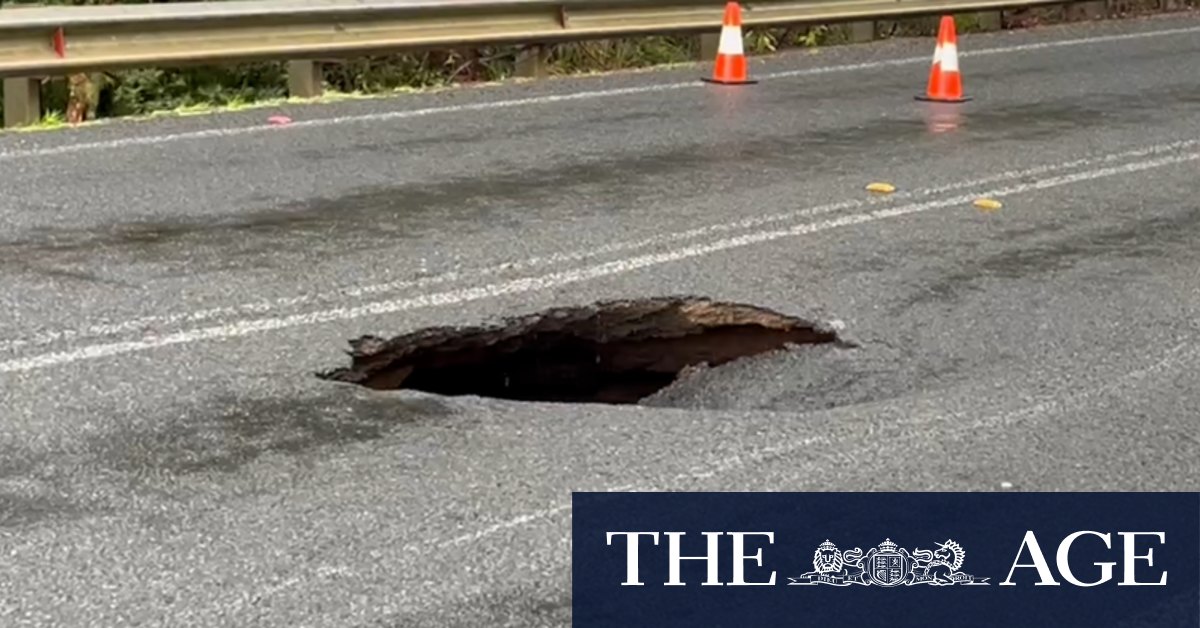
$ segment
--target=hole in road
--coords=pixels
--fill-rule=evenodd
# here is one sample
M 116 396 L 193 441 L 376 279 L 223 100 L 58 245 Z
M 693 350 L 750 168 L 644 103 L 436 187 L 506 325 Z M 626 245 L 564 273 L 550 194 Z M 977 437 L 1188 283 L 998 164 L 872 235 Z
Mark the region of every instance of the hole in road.
M 754 306 L 692 297 L 666 297 L 649 299 L 600 302 L 588 306 L 556 308 L 504 321 L 494 326 L 461 328 L 445 327 L 426 328 L 390 339 L 368 336 L 351 341 L 351 366 L 319 374 L 324 379 L 354 383 L 375 389 L 409 389 L 450 396 L 471 395 L 525 401 L 582 402 L 632 404 L 672 384 L 686 368 L 706 365 L 711 367 L 795 345 L 841 343 L 834 330 L 812 322 Z

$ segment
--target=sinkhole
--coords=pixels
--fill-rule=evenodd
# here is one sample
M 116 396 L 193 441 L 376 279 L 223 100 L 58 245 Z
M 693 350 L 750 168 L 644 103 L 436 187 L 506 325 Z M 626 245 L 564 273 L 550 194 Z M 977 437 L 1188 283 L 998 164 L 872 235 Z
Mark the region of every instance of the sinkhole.
M 696 297 L 663 297 L 599 302 L 587 306 L 561 307 L 503 320 L 495 325 L 472 327 L 430 327 L 389 339 L 369 335 L 350 341 L 351 366 L 318 374 L 322 379 L 353 383 L 379 390 L 409 389 L 448 396 L 471 395 L 521 401 L 632 404 L 674 383 L 687 369 L 704 365 L 711 367 L 795 345 L 843 343 L 831 327 L 755 306 Z

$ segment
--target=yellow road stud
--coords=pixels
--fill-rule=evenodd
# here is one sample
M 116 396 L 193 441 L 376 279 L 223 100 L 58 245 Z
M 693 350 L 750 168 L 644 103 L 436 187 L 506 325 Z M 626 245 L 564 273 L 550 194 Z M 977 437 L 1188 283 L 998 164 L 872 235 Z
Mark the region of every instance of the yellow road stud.
M 981 198 L 974 201 L 974 205 L 978 208 L 985 211 L 992 211 L 1000 209 L 1002 207 L 1002 203 L 996 200 L 987 198 Z
M 878 182 L 868 184 L 866 188 L 869 191 L 879 193 L 893 193 L 896 189 L 894 185 L 888 183 Z

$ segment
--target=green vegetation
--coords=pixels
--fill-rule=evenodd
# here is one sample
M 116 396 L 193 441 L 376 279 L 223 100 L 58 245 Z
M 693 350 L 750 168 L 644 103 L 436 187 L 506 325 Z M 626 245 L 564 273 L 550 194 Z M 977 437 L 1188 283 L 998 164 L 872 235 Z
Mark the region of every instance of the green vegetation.
M 183 113 L 242 107 L 252 103 L 278 101 L 288 95 L 285 61 L 181 68 L 154 68 L 92 74 L 88 79 L 89 119 L 138 116 L 161 112 Z M 514 75 L 519 46 L 508 46 L 461 50 L 436 51 L 350 59 L 323 67 L 326 90 L 342 94 L 373 94 L 503 80 Z M 650 37 L 582 42 L 557 46 L 550 51 L 549 61 L 551 74 L 563 75 L 613 71 L 681 63 L 695 60 L 698 51 L 695 37 Z M 816 45 L 823 40 L 815 31 L 798 33 L 790 40 L 782 42 L 783 32 L 748 32 L 748 53 L 770 52 L 789 45 Z M 65 111 L 70 97 L 70 83 L 64 78 L 43 84 L 43 108 L 48 111 Z
M 277 103 L 286 98 L 287 73 L 284 61 L 167 69 L 142 69 L 85 75 L 48 81 L 43 84 L 43 107 L 48 113 L 39 128 L 54 128 L 67 123 L 63 113 L 72 99 L 72 84 L 76 84 L 74 100 L 84 102 L 87 119 L 156 115 L 183 115 Z M 498 81 L 513 75 L 520 49 L 517 45 L 456 50 L 445 50 L 352 59 L 324 66 L 325 85 L 332 97 L 381 94 L 402 90 L 425 89 L 462 84 Z M 550 72 L 558 75 L 603 72 L 682 63 L 697 60 L 698 43 L 695 37 L 669 37 L 663 36 L 570 43 L 553 47 L 549 54 Z M 747 54 L 764 54 L 790 48 L 809 48 L 848 42 L 848 27 L 820 25 L 785 28 L 745 29 Z M 877 23 L 876 37 L 929 36 L 937 32 L 936 16 Z M 1063 8 L 1048 8 L 1005 13 L 1005 26 L 1020 26 L 1061 21 L 1068 18 Z M 968 14 L 955 17 L 961 33 L 984 29 L 978 16 Z M 112 3 L 98 0 L 51 0 L 50 4 L 99 4 Z M 1125 0 L 1118 10 L 1129 10 L 1130 5 L 1148 0 Z M 148 0 L 119 0 L 131 4 Z M 0 112 L 3 107 L 3 95 L 0 91 Z

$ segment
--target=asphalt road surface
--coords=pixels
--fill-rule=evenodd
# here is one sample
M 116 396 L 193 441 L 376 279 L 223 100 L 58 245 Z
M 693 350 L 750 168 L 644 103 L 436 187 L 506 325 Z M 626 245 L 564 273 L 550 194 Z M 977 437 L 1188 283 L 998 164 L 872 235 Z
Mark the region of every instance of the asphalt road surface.
M 287 109 L 295 124 L 269 128 L 265 111 L 100 126 L 67 132 L 0 135 L 0 626 L 562 626 L 570 623 L 570 495 L 572 490 L 1200 490 L 1200 200 L 1200 20 L 1187 15 L 959 37 L 968 104 L 951 106 L 920 103 L 934 41 L 908 40 L 790 54 L 751 64 L 758 85 L 729 89 L 700 83 L 709 66 L 509 85 Z M 347 340 L 365 334 L 389 336 L 436 324 L 475 324 L 556 305 L 686 293 L 749 303 L 841 324 L 858 349 L 800 348 L 704 371 L 638 406 L 566 405 L 369 390 L 321 380 L 313 373 L 348 364 Z M 863 187 L 874 180 L 896 184 L 897 194 L 873 197 Z M 982 211 L 971 202 L 984 195 L 1004 202 L 1000 210 Z

